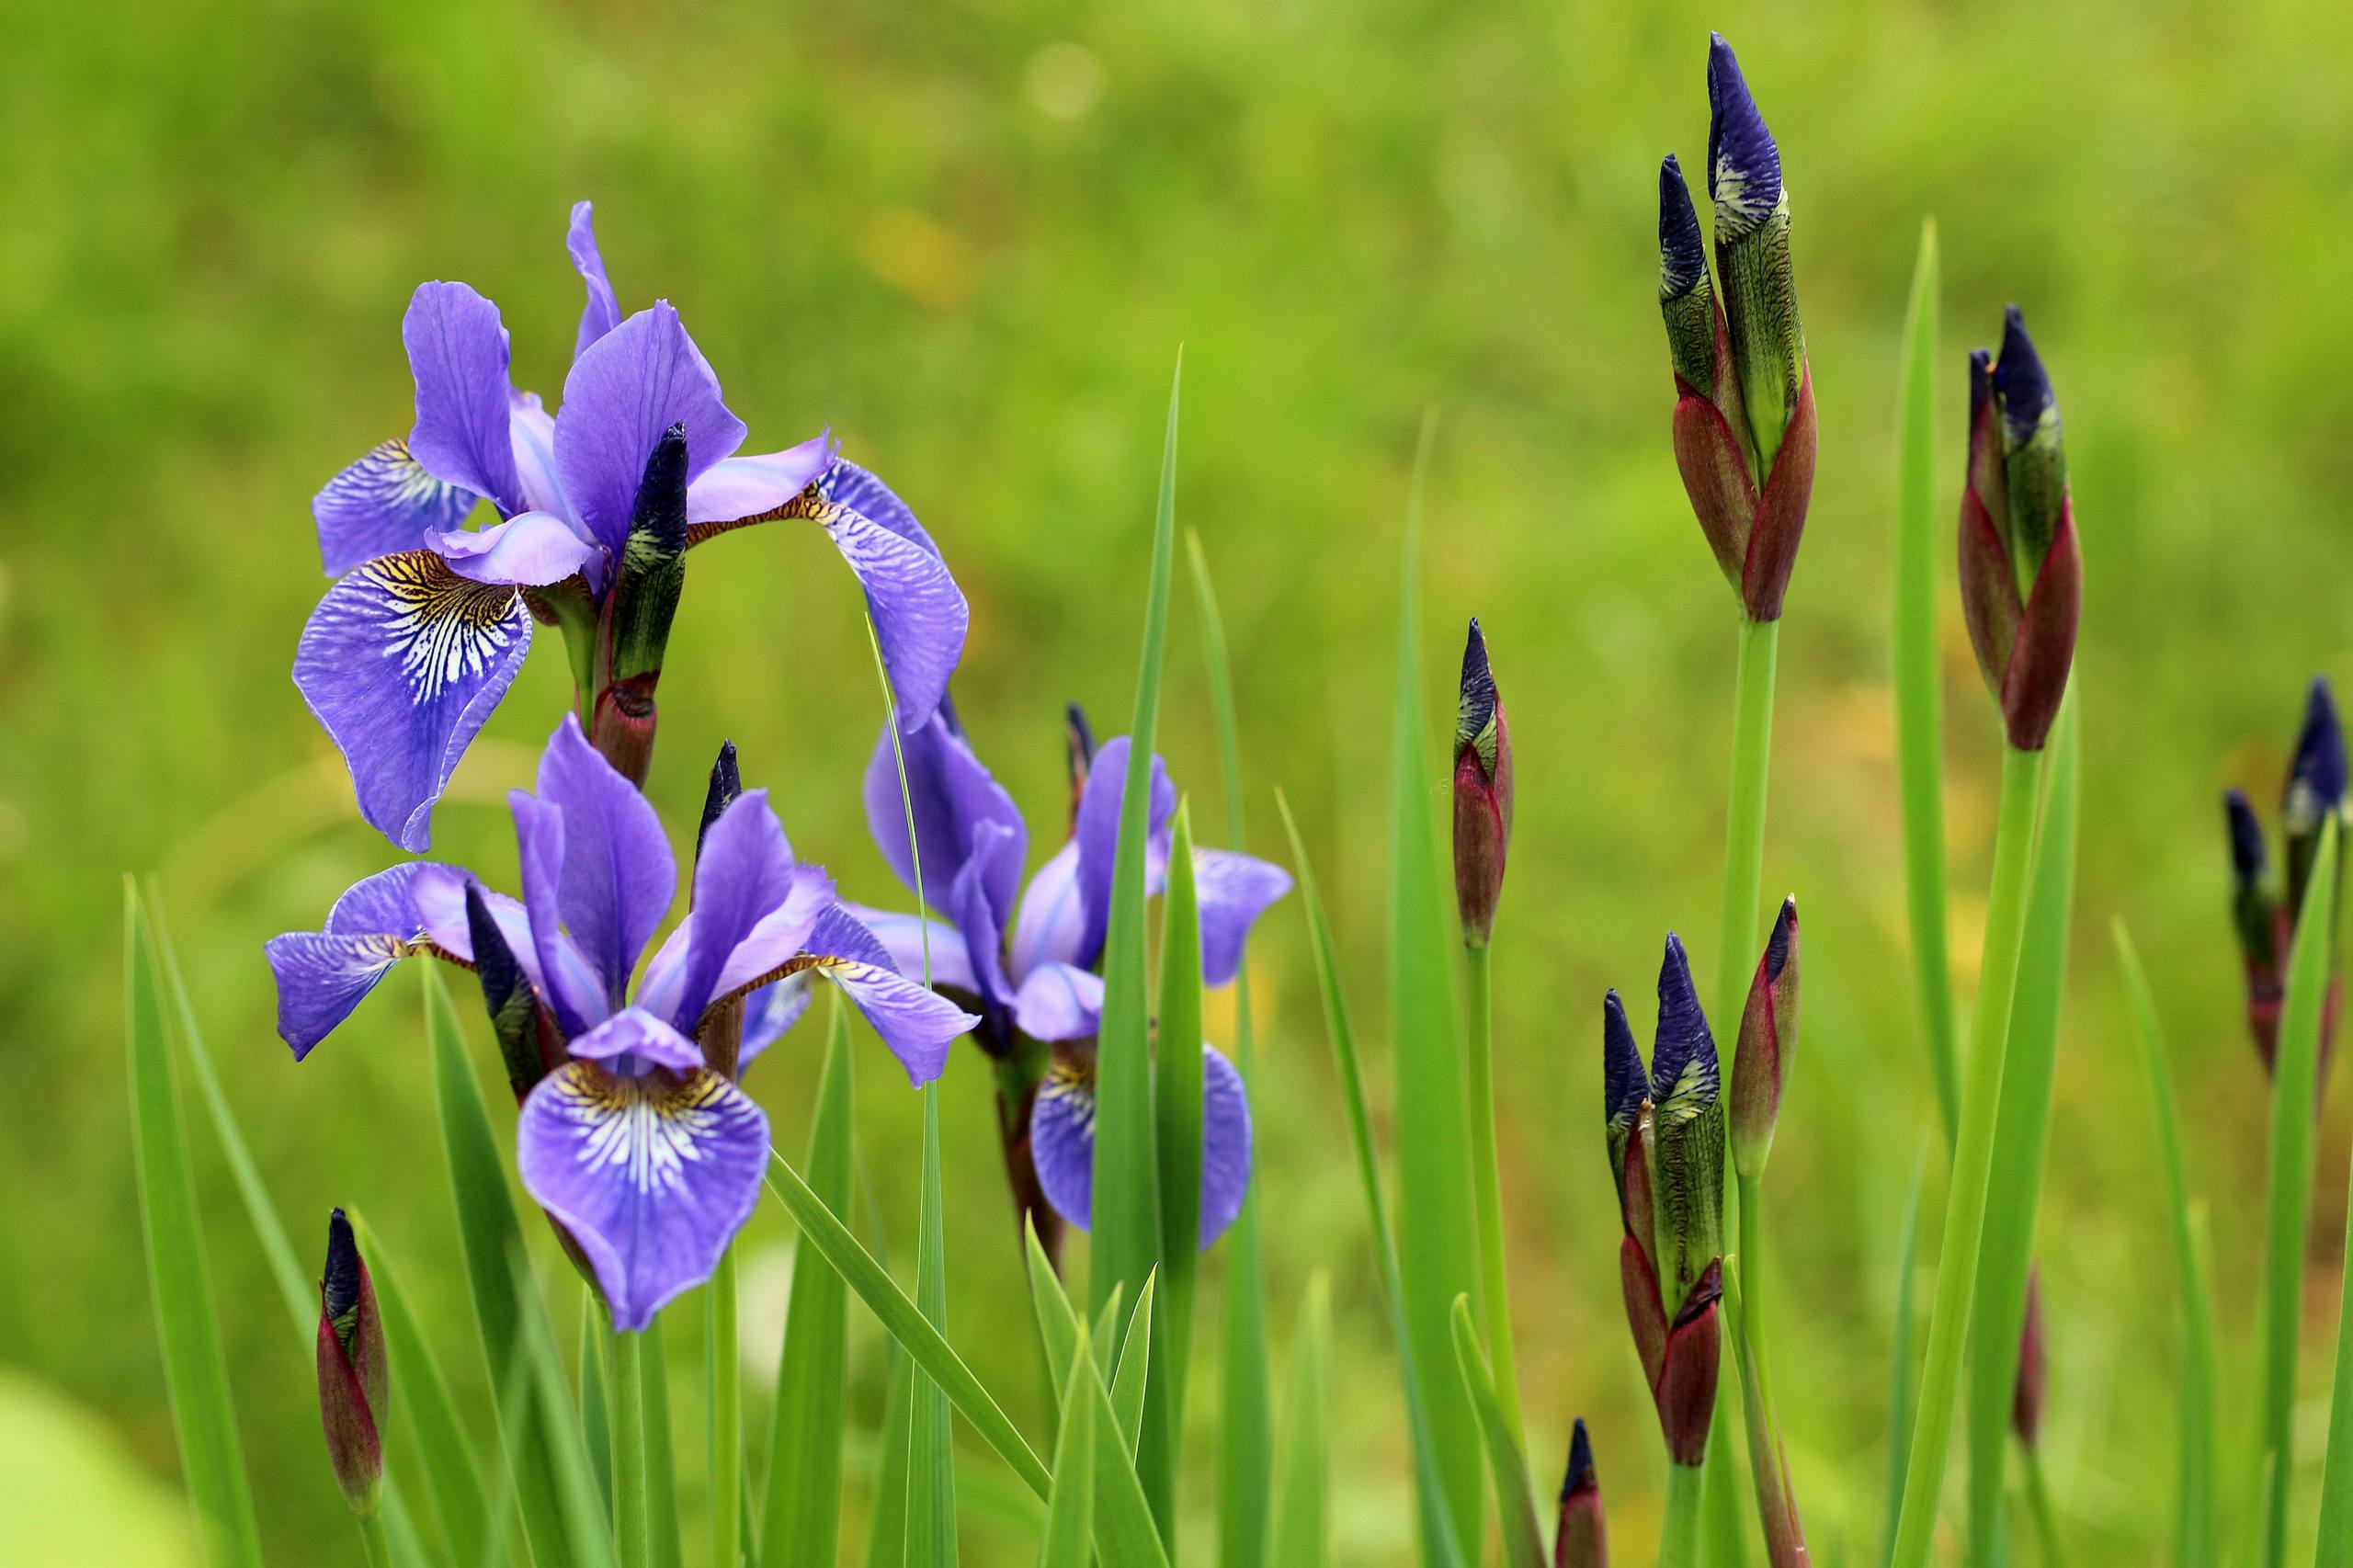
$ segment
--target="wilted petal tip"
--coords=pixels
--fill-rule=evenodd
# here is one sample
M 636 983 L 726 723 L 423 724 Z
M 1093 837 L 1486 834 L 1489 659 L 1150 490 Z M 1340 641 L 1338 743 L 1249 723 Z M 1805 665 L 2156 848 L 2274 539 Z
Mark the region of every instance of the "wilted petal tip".
M 1705 277 L 1705 247 L 1694 206 L 1677 157 L 1669 153 L 1661 165 L 1658 222 L 1661 265 L 1659 290 L 1661 301 L 1674 301 L 1692 291 Z
M 1779 151 L 1747 87 L 1733 51 L 1721 34 L 1711 34 L 1708 74 L 1711 116 L 1709 155 L 1710 194 L 1717 208 L 1720 238 L 1739 238 L 1763 224 L 1781 200 L 1782 173 Z

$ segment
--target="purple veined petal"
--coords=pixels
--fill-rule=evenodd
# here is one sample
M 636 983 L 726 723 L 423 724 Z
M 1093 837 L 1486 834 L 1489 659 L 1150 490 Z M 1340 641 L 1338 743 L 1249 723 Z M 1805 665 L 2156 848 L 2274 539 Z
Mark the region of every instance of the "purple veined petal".
M 754 993 L 746 1001 L 738 1055 L 738 1074 L 802 1018 L 813 996 L 813 975 L 807 971 Z
M 689 486 L 687 500 L 688 523 L 730 525 L 764 517 L 790 503 L 830 469 L 836 444 L 827 431 L 784 450 L 766 454 L 732 456 L 712 466 Z
M 900 728 L 906 732 L 933 715 L 943 698 L 962 653 L 969 626 L 969 606 L 941 557 L 859 513 L 835 506 L 827 508 L 822 525 L 861 585 L 894 697 Z
M 345 892 L 330 908 L 323 928 L 327 935 L 389 935 L 412 940 L 427 933 L 415 893 L 420 879 L 435 873 L 463 878 L 464 873 L 437 862 L 404 862 L 367 877 Z
M 523 905 L 517 900 L 481 886 L 480 882 L 460 869 L 430 863 L 418 864 L 410 896 L 427 939 L 462 963 L 473 963 L 472 935 L 466 907 L 465 892 L 470 883 L 480 890 L 484 904 L 533 990 L 543 996 L 548 994 L 530 923 Z M 586 975 L 585 961 L 575 957 L 566 961 L 578 974 Z
M 538 798 L 561 812 L 563 824 L 556 913 L 597 973 L 609 1010 L 619 1007 L 643 948 L 667 915 L 676 891 L 676 862 L 654 808 L 638 790 L 590 745 L 574 714 L 565 714 L 543 752 L 536 780 Z M 541 917 L 527 886 L 526 899 L 536 930 Z
M 560 808 L 526 791 L 515 790 L 508 797 L 515 824 L 529 936 L 543 979 L 540 993 L 566 1039 L 577 1038 L 613 1012 L 595 968 L 561 927 L 560 891 L 566 858 L 566 819 Z
M 524 1102 L 517 1131 L 517 1162 L 526 1189 L 574 1238 L 589 1261 L 618 1331 L 642 1331 L 663 1305 L 706 1278 L 756 1206 L 768 1154 L 768 1125 L 758 1106 L 719 1074 L 699 1069 L 677 1080 L 664 1073 L 625 1079 L 587 1062 L 573 1062 L 540 1082 Z
M 1099 1029 L 1104 982 L 1097 975 L 1065 964 L 1049 963 L 1033 968 L 1019 988 L 1014 1006 L 1015 1023 L 1022 1033 L 1036 1040 L 1052 1042 L 1094 1038 Z
M 1201 929 L 1204 982 L 1217 987 L 1233 980 L 1251 926 L 1265 909 L 1291 891 L 1292 878 L 1281 867 L 1231 850 L 1196 850 L 1194 858 Z
M 978 994 L 979 985 L 961 932 L 944 922 L 859 905 L 840 905 L 878 940 L 892 966 L 904 976 L 919 980 L 928 971 L 933 985 Z
M 688 484 L 736 450 L 746 428 L 724 405 L 715 375 L 666 301 L 654 305 L 626 319 L 579 355 L 567 379 L 555 431 L 556 466 L 564 491 L 588 534 L 617 559 L 629 531 L 635 494 L 648 460 L 670 425 L 685 425 Z
M 1078 812 L 1075 838 L 1078 847 L 1076 882 L 1085 919 L 1085 932 L 1074 963 L 1090 968 L 1100 955 L 1107 929 L 1130 747 L 1130 737 L 1119 736 L 1103 743 L 1090 765 Z M 1152 757 L 1147 858 L 1147 892 L 1165 878 L 1167 824 L 1176 804 L 1176 790 L 1161 757 Z
M 422 851 L 430 841 L 430 813 L 464 751 L 512 683 L 530 645 L 532 619 L 513 587 L 468 582 L 430 551 L 414 551 L 370 561 L 331 586 L 303 629 L 292 678 L 349 767 L 363 817 L 405 850 Z
M 422 950 L 416 944 L 385 934 L 289 933 L 270 938 L 263 947 L 278 990 L 277 1028 L 297 1062 L 305 1059 L 313 1048 L 341 1024 L 397 962 Z
M 418 549 L 428 533 L 459 528 L 478 497 L 432 476 L 411 454 L 405 440 L 383 441 L 337 474 L 314 497 L 313 506 L 323 567 L 335 577 L 375 557 Z
M 563 491 L 556 467 L 554 452 L 555 422 L 536 393 L 517 392 L 510 398 L 509 428 L 525 509 L 551 513 L 563 518 L 584 539 L 589 536 Z
M 1041 963 L 1076 964 L 1086 936 L 1086 912 L 1077 887 L 1078 845 L 1075 839 L 1066 842 L 1034 875 L 1023 892 L 1010 951 L 1009 973 L 1017 986 Z
M 820 491 L 828 500 L 845 506 L 938 557 L 941 552 L 904 502 L 871 472 L 846 459 L 838 459 L 824 474 Z
M 947 895 L 947 911 L 957 923 L 973 972 L 976 992 L 991 1008 L 1010 1007 L 1014 992 L 1003 971 L 1004 937 L 996 908 L 987 891 L 992 884 L 1017 882 L 1024 837 L 997 822 L 986 821 L 973 824 L 972 848 Z
M 486 498 L 507 517 L 524 509 L 509 431 L 509 340 L 496 306 L 469 286 L 450 281 L 420 284 L 404 318 L 403 334 L 415 385 L 415 422 L 406 444 L 415 460 L 438 479 Z
M 592 202 L 581 200 L 572 207 L 566 244 L 571 258 L 585 287 L 586 298 L 576 335 L 575 359 L 619 324 L 621 316 L 594 233 Z
M 1092 1065 L 1068 1062 L 1058 1056 L 1047 1073 L 1032 1105 L 1029 1133 L 1032 1160 L 1045 1198 L 1066 1221 L 1084 1231 L 1090 1228 L 1096 1114 Z
M 998 783 L 943 713 L 936 712 L 895 740 L 887 723 L 881 733 L 865 778 L 865 805 L 870 835 L 885 859 L 911 892 L 915 891 L 915 853 L 919 853 L 924 884 L 934 908 L 946 913 L 948 892 L 972 853 L 975 830 L 983 824 L 995 824 L 1012 835 L 1015 846 L 1008 858 L 994 863 L 983 886 L 999 926 L 1012 915 L 1027 846 L 1027 824 L 1006 790 Z M 904 760 L 906 791 L 903 799 L 900 782 L 901 756 Z M 910 808 L 915 830 L 911 852 L 908 830 Z
M 1222 1052 L 1204 1043 L 1202 1180 L 1199 1246 L 1206 1251 L 1232 1223 L 1243 1206 L 1252 1172 L 1253 1130 L 1245 1086 L 1234 1066 Z
M 548 512 L 531 511 L 476 531 L 428 532 L 424 544 L 442 558 L 453 573 L 471 581 L 486 585 L 544 585 L 560 582 L 583 571 L 598 551 L 561 518 Z
M 839 985 L 909 1074 L 911 1084 L 918 1086 L 938 1077 L 944 1069 L 951 1042 L 981 1022 L 977 1015 L 967 1013 L 936 993 L 874 961 L 813 952 L 813 971 Z
M 805 950 L 813 955 L 847 959 L 901 973 L 893 957 L 872 930 L 847 907 L 837 903 L 819 916 Z M 920 980 L 920 969 L 905 978 Z
M 680 928 L 688 942 L 677 962 L 676 996 L 661 995 L 655 1009 L 682 1029 L 692 1032 L 706 1005 L 717 994 L 716 983 L 736 948 L 794 892 L 796 866 L 790 843 L 764 789 L 746 791 L 729 803 L 703 835 L 695 865 L 690 914 Z M 657 989 L 655 968 L 649 967 L 641 998 L 652 1001 Z M 779 963 L 798 950 L 807 933 L 804 926 L 778 957 Z
M 728 951 L 712 984 L 711 996 L 722 996 L 752 983 L 787 963 L 816 940 L 825 916 L 838 905 L 834 880 L 819 866 L 794 867 L 790 884 L 779 903 L 758 919 L 748 933 Z
M 703 1066 L 703 1054 L 694 1041 L 646 1009 L 633 1006 L 617 1013 L 589 1031 L 569 1042 L 567 1050 L 575 1060 L 597 1062 L 626 1076 L 650 1067 L 687 1073 Z

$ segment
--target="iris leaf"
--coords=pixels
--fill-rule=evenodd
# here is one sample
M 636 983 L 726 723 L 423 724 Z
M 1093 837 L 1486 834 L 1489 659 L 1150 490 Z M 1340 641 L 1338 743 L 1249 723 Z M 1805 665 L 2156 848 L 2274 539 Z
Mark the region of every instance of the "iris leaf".
M 134 1155 L 150 1280 L 156 1305 L 158 1340 L 181 1450 L 187 1491 L 197 1514 L 208 1562 L 219 1568 L 257 1568 L 262 1560 L 258 1527 L 238 1437 L 236 1419 L 213 1301 L 204 1237 L 167 1043 L 154 940 L 134 881 L 124 879 L 126 1010 Z
M 550 1469 L 544 1479 L 558 1496 L 573 1554 L 555 1560 L 582 1568 L 613 1568 L 614 1548 L 608 1516 L 599 1497 L 551 1326 L 543 1311 L 530 1310 L 517 1313 L 518 1343 L 512 1347 L 522 1372 L 536 1389 L 539 1428 L 551 1436 L 545 1445 Z M 539 1304 L 538 1291 L 518 1239 L 508 1256 L 508 1286 L 515 1299 Z
M 905 1559 L 908 1495 L 907 1476 L 915 1368 L 913 1358 L 894 1347 L 886 1395 L 886 1415 L 877 1471 L 866 1561 L 867 1568 L 902 1568 Z
M 1120 1434 L 1126 1440 L 1131 1460 L 1138 1449 L 1145 1412 L 1148 1387 L 1152 1385 L 1152 1352 L 1155 1325 L 1154 1301 L 1158 1275 L 1148 1278 L 1129 1320 L 1112 1376 L 1111 1405 Z
M 601 1312 L 596 1290 L 584 1283 L 576 1358 L 577 1378 L 584 1443 L 601 1497 L 608 1509 L 612 1505 L 610 1413 L 606 1381 L 604 1346 L 608 1321 Z
M 668 1378 L 669 1361 L 662 1318 L 657 1314 L 642 1335 L 642 1410 L 651 1562 L 657 1568 L 682 1568 L 683 1546 L 677 1495 Z M 734 1360 L 731 1355 L 722 1362 L 732 1373 Z
M 1890 1556 L 1899 1523 L 1916 1406 L 1916 1358 L 1914 1349 L 1917 1319 L 1916 1290 L 1917 1262 L 1929 1156 L 1928 1142 L 1925 1134 L 1908 1189 L 1900 1233 L 1891 1335 L 1889 1459 L 1885 1502 L 1885 1530 Z
M 385 1328 L 388 1366 L 399 1369 L 391 1382 L 395 1411 L 407 1415 L 406 1427 L 415 1437 L 451 1559 L 461 1564 L 490 1564 L 494 1551 L 503 1558 L 505 1543 L 491 1528 L 491 1506 L 483 1479 L 484 1472 L 431 1342 L 413 1313 L 383 1238 L 355 1212 L 354 1216 Z
M 1458 1368 L 1478 1419 L 1500 1518 L 1504 1562 L 1510 1568 L 1544 1568 L 1545 1551 L 1526 1462 L 1502 1403 L 1485 1356 L 1477 1340 L 1467 1296 L 1458 1296 L 1449 1316 Z
M 1092 1552 L 1094 1504 L 1095 1406 L 1088 1392 L 1091 1358 L 1082 1339 L 1074 1348 L 1064 1378 L 1047 1521 L 1039 1559 L 1040 1568 L 1088 1568 Z
M 1269 1561 L 1288 1568 L 1326 1568 L 1330 1556 L 1327 1389 L 1331 1330 L 1328 1278 L 1319 1271 L 1310 1280 L 1290 1349 L 1289 1386 L 1279 1468 L 1273 1489 Z
M 1154 1092 L 1161 1201 L 1160 1279 L 1165 1279 L 1165 1309 L 1158 1316 L 1167 1425 L 1172 1432 L 1181 1431 L 1188 1369 L 1202 1184 L 1204 1096 L 1201 935 L 1188 802 L 1180 801 L 1175 819 L 1164 909 Z
M 915 1381 L 910 1426 L 907 1562 L 909 1568 L 953 1568 L 958 1560 L 951 1412 L 949 1397 L 937 1378 L 919 1374 Z M 923 1149 L 915 1301 L 924 1318 L 936 1331 L 945 1329 L 947 1300 L 938 1090 L 937 1080 L 923 1086 Z

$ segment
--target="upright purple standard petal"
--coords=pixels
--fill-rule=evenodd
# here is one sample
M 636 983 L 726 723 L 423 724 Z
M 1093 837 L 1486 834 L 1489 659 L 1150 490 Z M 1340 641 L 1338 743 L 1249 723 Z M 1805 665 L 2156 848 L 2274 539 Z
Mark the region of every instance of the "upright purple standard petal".
M 574 714 L 564 715 L 541 758 L 537 780 L 539 799 L 561 812 L 564 827 L 556 907 L 562 921 L 596 971 L 609 1007 L 617 1008 L 646 943 L 665 916 L 676 893 L 676 864 L 657 814 L 646 798 L 590 745 Z
M 573 205 L 567 235 L 567 250 L 585 287 L 586 296 L 576 335 L 575 359 L 620 324 L 620 314 L 594 233 L 592 202 L 582 200 Z
M 1078 891 L 1079 844 L 1074 839 L 1064 844 L 1034 875 L 1023 892 L 1009 955 L 1009 973 L 1017 986 L 1041 963 L 1077 963 L 1086 935 L 1086 911 Z
M 313 507 L 323 565 L 327 574 L 338 577 L 367 560 L 419 548 L 427 533 L 457 528 L 476 503 L 476 495 L 434 477 L 412 456 L 405 440 L 384 441 L 337 474 L 314 498 Z
M 1000 926 L 1012 915 L 1027 846 L 1027 824 L 1008 793 L 982 763 L 945 711 L 938 711 L 894 739 L 887 725 L 879 739 L 865 778 L 865 805 L 870 835 L 883 858 L 911 892 L 915 891 L 917 853 L 926 898 L 936 910 L 947 913 L 947 895 L 972 850 L 974 829 L 984 823 L 998 825 L 1012 836 L 1014 848 L 983 882 L 989 904 Z M 912 852 L 907 830 L 911 809 L 915 831 Z M 906 791 L 901 791 L 900 761 L 904 756 Z
M 1196 850 L 1194 861 L 1199 903 L 1204 982 L 1212 987 L 1226 984 L 1234 978 L 1249 931 L 1260 913 L 1291 890 L 1292 879 L 1281 867 L 1238 852 L 1221 850 Z
M 746 428 L 724 405 L 715 375 L 666 301 L 654 305 L 626 319 L 582 353 L 568 376 L 555 432 L 555 457 L 563 489 L 589 533 L 617 561 L 629 532 L 635 496 L 648 460 L 670 425 L 683 424 L 688 450 L 688 483 L 735 451 Z
M 763 789 L 744 793 L 722 810 L 702 835 L 695 868 L 691 910 L 682 928 L 688 937 L 676 997 L 664 997 L 660 1009 L 682 1030 L 692 1032 L 705 1006 L 719 994 L 718 983 L 736 949 L 764 919 L 790 900 L 795 888 L 795 860 L 789 842 Z M 774 960 L 779 963 L 798 950 L 808 931 L 805 923 Z M 649 1002 L 656 989 L 654 973 L 650 968 L 640 999 Z M 805 918 L 813 923 L 819 908 L 810 908 Z M 830 903 L 830 882 L 824 889 Z
M 1245 1087 L 1235 1067 L 1219 1051 L 1204 1043 L 1202 1184 L 1199 1244 L 1205 1251 L 1239 1215 L 1252 1172 L 1253 1133 Z
M 706 1278 L 756 1206 L 769 1151 L 767 1119 L 748 1096 L 718 1074 L 699 1069 L 676 1079 L 665 1072 L 624 1078 L 589 1062 L 574 1062 L 539 1083 L 524 1103 L 517 1132 L 517 1161 L 526 1190 L 574 1237 L 591 1265 L 618 1331 L 642 1331 L 663 1305 Z
M 406 444 L 416 460 L 436 478 L 485 498 L 508 516 L 524 509 L 509 429 L 509 339 L 495 305 L 461 282 L 427 282 L 417 287 L 404 320 L 403 334 L 415 385 L 415 423 Z
M 1076 883 L 1086 919 L 1085 933 L 1074 962 L 1089 968 L 1100 953 L 1107 927 L 1130 745 L 1129 736 L 1119 736 L 1104 743 L 1092 761 L 1078 812 Z M 1176 809 L 1176 790 L 1160 757 L 1152 758 L 1147 857 L 1147 879 L 1156 883 L 1155 864 L 1165 869 L 1167 822 Z
M 422 851 L 430 841 L 430 813 L 462 754 L 517 674 L 531 640 L 531 617 L 514 587 L 468 582 L 431 551 L 414 551 L 369 561 L 331 587 L 303 629 L 292 678 L 347 761 L 363 817 L 405 850 Z
M 562 927 L 561 892 L 566 855 L 565 815 L 554 803 L 517 790 L 508 798 L 516 828 L 529 947 L 541 973 L 540 992 L 566 1040 L 578 1037 L 608 1017 L 614 1008 L 593 965 Z

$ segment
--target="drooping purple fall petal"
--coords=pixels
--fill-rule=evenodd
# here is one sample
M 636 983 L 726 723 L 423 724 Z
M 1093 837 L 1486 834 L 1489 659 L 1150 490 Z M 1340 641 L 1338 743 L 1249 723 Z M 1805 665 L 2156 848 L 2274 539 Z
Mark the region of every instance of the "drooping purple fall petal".
M 419 549 L 429 533 L 458 528 L 476 503 L 476 495 L 434 477 L 411 454 L 404 439 L 382 442 L 338 473 L 314 497 L 313 507 L 323 566 L 328 574 L 337 576 L 375 557 Z

